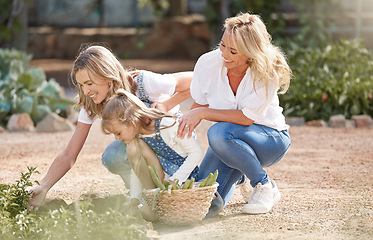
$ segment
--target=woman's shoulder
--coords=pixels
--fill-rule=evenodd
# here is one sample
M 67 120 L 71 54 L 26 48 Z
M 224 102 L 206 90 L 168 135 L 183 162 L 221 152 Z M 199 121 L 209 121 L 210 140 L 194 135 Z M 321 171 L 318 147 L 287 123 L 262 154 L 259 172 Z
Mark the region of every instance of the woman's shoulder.
M 215 49 L 200 56 L 196 64 L 195 70 L 201 69 L 201 68 L 205 71 L 208 69 L 214 70 L 220 67 L 222 63 L 222 59 L 220 50 L 219 49 Z
M 199 57 L 198 61 L 210 61 L 214 59 L 215 61 L 217 57 L 221 56 L 220 51 L 219 49 L 215 49 L 210 51 L 206 53 L 205 53 Z

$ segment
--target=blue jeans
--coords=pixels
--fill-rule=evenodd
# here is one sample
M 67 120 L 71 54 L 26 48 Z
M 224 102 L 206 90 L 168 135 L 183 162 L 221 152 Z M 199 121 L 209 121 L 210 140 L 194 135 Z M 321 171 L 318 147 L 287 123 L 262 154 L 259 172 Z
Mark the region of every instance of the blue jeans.
M 250 126 L 244 126 L 236 124 L 224 122 L 220 122 L 213 125 L 208 131 L 208 135 L 209 147 L 203 160 L 200 166 L 199 180 L 206 178 L 210 172 L 214 173 L 217 168 L 218 176 L 217 181 L 219 184 L 218 191 L 224 201 L 224 205 L 230 200 L 233 195 L 236 183 L 245 175 L 250 179 L 250 184 L 254 187 L 259 183 L 265 184 L 268 180 L 268 176 L 262 167 L 268 167 L 278 162 L 286 153 L 290 145 L 290 137 L 287 130 L 280 131 L 261 125 L 253 124 Z
M 120 176 L 123 180 L 125 184 L 125 186 L 128 190 L 130 188 L 131 170 L 131 166 L 127 158 L 126 150 L 127 146 L 123 141 L 122 144 L 119 140 L 115 140 L 109 144 L 104 151 L 102 155 L 102 164 L 112 173 L 120 175 Z

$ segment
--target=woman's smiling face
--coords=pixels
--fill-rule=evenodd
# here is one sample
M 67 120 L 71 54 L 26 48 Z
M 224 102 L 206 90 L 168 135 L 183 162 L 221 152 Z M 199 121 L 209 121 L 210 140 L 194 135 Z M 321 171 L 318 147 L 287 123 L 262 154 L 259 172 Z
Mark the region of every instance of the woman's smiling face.
M 248 58 L 245 56 L 239 53 L 237 49 L 236 50 L 236 45 L 234 41 L 234 37 L 225 31 L 223 35 L 222 40 L 220 46 L 220 50 L 222 54 L 222 56 L 224 60 L 224 66 L 229 70 L 233 70 L 236 72 L 243 72 L 247 70 L 248 66 Z
M 81 88 L 84 94 L 85 95 L 89 97 L 93 100 L 95 104 L 99 104 L 105 100 L 107 96 L 107 94 L 109 90 L 109 81 L 102 79 L 99 78 L 94 75 L 89 73 L 86 69 L 81 69 L 76 72 L 75 76 L 80 88 Z

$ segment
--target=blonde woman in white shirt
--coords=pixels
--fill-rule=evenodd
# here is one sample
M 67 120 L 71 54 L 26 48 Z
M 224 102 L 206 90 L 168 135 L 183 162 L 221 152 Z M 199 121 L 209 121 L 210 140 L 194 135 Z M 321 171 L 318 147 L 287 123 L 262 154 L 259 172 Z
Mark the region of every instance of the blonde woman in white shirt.
M 218 179 L 219 185 L 218 190 L 224 202 L 219 202 L 219 198 L 214 199 L 211 210 L 218 212 L 232 197 L 236 184 L 246 176 L 254 190 L 251 197 L 243 208 L 243 213 L 256 214 L 269 212 L 280 197 L 280 193 L 274 180 L 269 178 L 264 168 L 277 163 L 286 153 L 291 143 L 288 131 L 289 127 L 286 123 L 279 104 L 278 93 L 285 93 L 290 85 L 291 71 L 282 52 L 271 43 L 271 37 L 259 16 L 246 13 L 226 19 L 224 26 L 225 30 L 219 48 L 203 55 L 197 61 L 191 86 L 191 94 L 194 101 L 190 112 L 184 114 L 180 120 L 178 136 L 182 138 L 185 136 L 190 137 L 192 132 L 202 119 L 216 122 L 208 131 L 209 148 L 200 166 L 200 179 L 204 178 L 210 173 L 218 169 L 219 173 Z
M 30 209 L 41 206 L 46 195 L 50 188 L 64 176 L 74 165 L 83 146 L 94 121 L 102 116 L 102 110 L 107 102 L 108 98 L 116 94 L 118 90 L 122 89 L 135 94 L 150 107 L 154 107 L 164 111 L 177 112 L 179 108 L 178 104 L 190 97 L 190 93 L 189 88 L 193 72 L 185 72 L 170 74 L 159 74 L 142 70 L 130 72 L 124 69 L 123 66 L 113 53 L 106 47 L 99 45 L 95 45 L 87 44 L 82 48 L 75 61 L 71 73 L 71 79 L 78 84 L 79 94 L 79 101 L 76 106 L 81 109 L 75 131 L 66 147 L 54 160 L 47 173 L 40 182 L 40 184 L 31 189 L 32 193 L 30 203 Z M 130 188 L 131 176 L 131 168 L 126 156 L 126 144 L 122 144 L 116 139 L 106 148 L 102 156 L 102 164 L 111 172 L 120 175 L 124 182 L 127 188 Z

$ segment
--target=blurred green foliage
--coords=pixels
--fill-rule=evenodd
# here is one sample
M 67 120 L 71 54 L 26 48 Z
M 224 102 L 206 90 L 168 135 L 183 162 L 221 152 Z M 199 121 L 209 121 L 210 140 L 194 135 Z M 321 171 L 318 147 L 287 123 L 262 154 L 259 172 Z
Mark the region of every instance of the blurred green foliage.
M 353 115 L 367 114 L 373 117 L 373 53 L 362 46 L 360 42 L 354 41 L 341 40 L 340 42 L 334 43 L 329 45 L 324 48 L 309 48 L 303 49 L 299 48 L 295 53 L 289 56 L 289 63 L 294 75 L 294 79 L 292 79 L 290 88 L 286 94 L 280 96 L 281 105 L 283 106 L 285 115 L 303 117 L 307 120 L 323 119 L 327 121 L 331 115 L 342 114 L 348 119 Z
M 61 87 L 54 79 L 50 79 L 47 81 L 45 73 L 42 69 L 35 67 L 30 69 L 29 62 L 32 57 L 24 52 L 13 49 L 0 49 L 0 69 L 1 73 L 0 78 L 0 125 L 6 126 L 7 123 L 12 114 L 17 113 L 26 113 L 30 115 L 35 124 L 42 120 L 49 112 L 55 112 L 59 114 L 66 111 L 67 107 L 72 105 L 75 103 L 61 97 Z
M 12 10 L 13 0 L 0 0 L 0 46 L 4 46 L 9 42 L 11 41 L 13 35 L 20 31 L 22 29 L 22 25 L 19 20 L 18 16 L 13 18 L 12 14 Z
M 145 7 L 147 5 L 151 6 L 153 8 L 154 14 L 157 18 L 162 19 L 166 17 L 170 6 L 170 4 L 168 1 L 162 0 L 137 0 L 138 2 L 138 7 L 141 8 Z
M 247 0 L 235 0 L 229 5 L 230 16 L 234 16 L 241 12 L 248 12 L 260 15 L 263 20 L 266 24 L 268 30 L 272 36 L 276 36 L 276 38 L 283 35 L 285 32 L 285 22 L 281 15 L 278 14 L 277 9 L 278 6 L 281 2 L 281 0 L 270 0 L 272 1 L 260 0 L 253 1 Z M 206 9 L 205 7 L 204 13 L 206 20 L 213 35 L 218 35 L 212 37 L 219 38 L 222 32 L 222 26 L 224 19 L 221 19 L 221 0 L 207 0 Z M 216 40 L 219 41 L 220 39 Z
M 333 39 L 330 29 L 335 26 L 333 16 L 335 16 L 333 13 L 337 10 L 342 0 L 326 0 L 322 1 L 316 0 L 292 0 L 292 4 L 296 7 L 299 17 L 300 32 L 294 35 L 290 36 L 283 36 L 275 42 L 280 45 L 285 51 L 292 51 L 301 48 L 309 47 L 313 48 L 318 47 L 324 47 L 331 43 Z
M 30 180 L 33 173 L 39 173 L 34 167 L 28 167 L 28 172 L 22 173 L 20 179 L 14 184 L 0 184 L 0 239 L 38 239 L 43 240 L 52 239 L 56 240 L 75 239 L 87 240 L 92 239 L 127 239 L 135 240 L 150 239 L 147 235 L 147 230 L 151 227 L 141 216 L 137 208 L 131 205 L 129 201 L 124 201 L 116 211 L 111 208 L 91 205 L 92 199 L 81 201 L 77 201 L 73 207 L 63 206 L 51 209 L 35 211 L 28 211 L 28 204 L 31 194 L 27 187 L 32 187 L 34 182 Z M 102 208 L 101 212 L 91 210 L 95 207 Z

